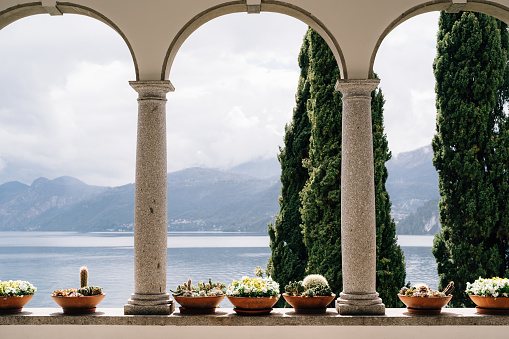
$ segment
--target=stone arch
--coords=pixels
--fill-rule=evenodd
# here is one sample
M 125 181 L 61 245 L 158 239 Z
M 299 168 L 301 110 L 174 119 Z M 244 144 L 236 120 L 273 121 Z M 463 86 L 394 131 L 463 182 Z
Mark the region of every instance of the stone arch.
M 197 15 L 188 22 L 184 26 L 177 34 L 171 43 L 166 54 L 161 73 L 161 80 L 168 80 L 169 76 L 174 59 L 179 50 L 182 45 L 191 34 L 204 24 L 218 17 L 229 14 L 246 12 L 247 8 L 246 3 L 231 2 L 210 8 Z M 337 60 L 341 76 L 347 79 L 347 69 L 344 56 L 338 43 L 325 25 L 312 15 L 299 7 L 290 4 L 277 1 L 266 1 L 261 3 L 261 11 L 287 15 L 297 19 L 303 22 L 315 30 L 326 41 Z
M 139 70 L 134 51 L 126 36 L 115 23 L 97 11 L 85 6 L 66 2 L 58 3 L 55 8 L 55 12 L 83 15 L 96 19 L 104 23 L 110 27 L 120 35 L 126 44 L 131 54 L 133 61 L 135 72 L 136 80 L 139 80 Z M 17 20 L 33 15 L 44 14 L 48 15 L 49 13 L 47 9 L 40 3 L 31 3 L 13 6 L 3 11 L 0 11 L 0 30 Z
M 369 74 L 373 74 L 373 67 L 377 52 L 382 42 L 389 33 L 396 27 L 407 20 L 418 15 L 430 12 L 444 10 L 453 12 L 462 11 L 469 11 L 483 13 L 494 17 L 509 24 L 509 8 L 498 3 L 484 0 L 469 0 L 465 3 L 453 3 L 449 0 L 441 0 L 440 2 L 432 1 L 427 2 L 414 7 L 406 11 L 392 21 L 389 25 L 383 32 L 379 38 L 371 55 L 369 69 Z

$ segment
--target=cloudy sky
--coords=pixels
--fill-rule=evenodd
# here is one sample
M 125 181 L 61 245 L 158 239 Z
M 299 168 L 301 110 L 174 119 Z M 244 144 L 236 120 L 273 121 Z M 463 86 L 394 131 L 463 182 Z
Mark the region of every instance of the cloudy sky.
M 52 179 L 65 175 L 74 176 L 89 184 L 115 186 L 134 182 L 137 108 L 137 94 L 127 83 L 135 78 L 130 54 L 122 39 L 106 25 L 87 17 L 72 15 L 57 17 L 40 15 L 20 20 L 0 30 L 0 162 L 0 183 L 17 180 L 28 184 L 42 176 Z M 258 15 L 236 14 L 216 19 L 204 25 L 185 42 L 175 60 L 169 78 L 177 90 L 167 95 L 168 172 L 194 166 L 202 166 L 225 169 L 251 160 L 275 157 L 283 143 L 284 128 L 291 118 L 299 72 L 297 57 L 307 27 L 303 23 L 287 16 L 266 13 Z M 381 87 L 386 99 L 385 112 L 385 127 L 393 155 L 430 144 L 435 129 L 434 84 L 432 66 L 435 50 L 438 13 L 417 16 L 397 28 L 383 42 L 375 63 L 375 70 L 381 78 Z

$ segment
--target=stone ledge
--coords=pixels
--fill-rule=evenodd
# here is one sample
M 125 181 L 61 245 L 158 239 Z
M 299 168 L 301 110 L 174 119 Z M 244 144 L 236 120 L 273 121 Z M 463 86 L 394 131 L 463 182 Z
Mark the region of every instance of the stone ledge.
M 178 311 L 170 315 L 124 315 L 122 308 L 98 308 L 96 314 L 90 315 L 64 315 L 59 308 L 25 308 L 22 313 L 14 315 L 0 315 L 0 325 L 111 325 L 158 326 L 509 326 L 509 316 L 491 315 L 485 315 L 476 313 L 475 309 L 445 308 L 440 315 L 432 315 L 426 316 L 409 314 L 405 309 L 388 308 L 385 315 L 373 315 L 369 316 L 355 315 L 339 315 L 334 308 L 322 315 L 299 315 L 294 313 L 292 309 L 274 309 L 270 315 L 260 316 L 239 316 L 231 309 L 218 309 L 214 315 L 182 315 Z

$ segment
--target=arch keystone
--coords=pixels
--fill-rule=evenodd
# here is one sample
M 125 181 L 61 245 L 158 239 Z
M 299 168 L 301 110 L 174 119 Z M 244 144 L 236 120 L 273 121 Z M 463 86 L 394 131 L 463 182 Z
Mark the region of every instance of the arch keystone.
M 63 15 L 63 12 L 57 7 L 57 3 L 56 0 L 42 0 L 41 3 L 44 9 L 52 16 L 59 16 Z
M 259 14 L 261 11 L 261 0 L 246 0 L 247 13 L 250 14 Z
M 467 2 L 467 0 L 452 0 L 452 3 L 446 10 L 447 13 L 458 13 L 463 10 Z

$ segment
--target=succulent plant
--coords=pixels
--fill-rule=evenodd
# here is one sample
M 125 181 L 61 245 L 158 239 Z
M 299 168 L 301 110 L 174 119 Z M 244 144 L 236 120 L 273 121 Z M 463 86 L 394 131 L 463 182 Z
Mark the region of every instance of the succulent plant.
M 413 287 L 404 286 L 399 292 L 400 295 L 416 297 L 445 297 L 446 295 L 444 292 L 434 291 L 427 285 L 422 283 L 421 283 L 411 286 Z M 452 290 L 448 291 L 452 293 Z M 448 287 L 451 288 L 451 286 Z M 452 287 L 453 289 L 453 284 Z
M 332 292 L 329 286 L 327 280 L 323 276 L 319 275 L 308 275 L 303 281 L 291 282 L 285 287 L 285 291 L 288 295 L 313 297 L 314 296 L 331 296 Z
M 102 294 L 102 289 L 101 287 L 93 286 L 88 286 L 84 287 L 77 289 L 77 292 L 83 295 L 83 296 L 87 296 L 98 295 Z
M 446 295 L 446 296 L 451 295 L 455 288 L 454 283 L 455 282 L 451 281 L 442 292 L 442 293 Z
M 181 285 L 178 285 L 175 291 L 170 290 L 174 296 L 184 296 L 188 297 L 205 296 L 218 296 L 225 295 L 226 291 L 226 284 L 219 282 L 212 282 L 210 278 L 208 283 L 204 283 L 203 281 L 199 281 L 197 286 L 191 285 L 191 279 L 188 279 L 188 281 Z
M 302 283 L 305 288 L 308 289 L 314 288 L 320 286 L 328 286 L 328 283 L 326 279 L 321 275 L 308 275 L 303 279 Z
M 300 296 L 305 290 L 304 286 L 302 285 L 302 281 L 293 281 L 286 285 L 285 287 L 285 291 L 288 295 L 295 296 Z
M 90 296 L 99 295 L 103 294 L 101 287 L 95 286 L 88 286 L 88 271 L 87 267 L 83 266 L 80 269 L 80 288 L 63 289 L 54 291 L 52 295 L 55 296 L 73 296 L 77 297 L 82 296 Z
M 307 290 L 308 292 L 308 293 L 312 291 L 313 295 L 316 296 L 328 296 L 332 295 L 332 292 L 329 286 L 327 285 L 319 285 L 315 287 Z

